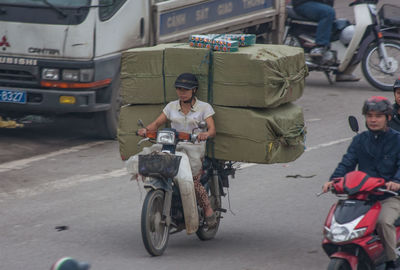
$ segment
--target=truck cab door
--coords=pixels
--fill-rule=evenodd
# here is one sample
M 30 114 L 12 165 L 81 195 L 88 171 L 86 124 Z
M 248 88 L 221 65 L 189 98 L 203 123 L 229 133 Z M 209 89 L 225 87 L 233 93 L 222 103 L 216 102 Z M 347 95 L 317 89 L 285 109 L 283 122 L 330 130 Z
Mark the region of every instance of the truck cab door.
M 95 53 L 96 57 L 107 55 L 134 47 L 140 47 L 146 45 L 149 39 L 149 9 L 150 1 L 146 0 L 116 0 L 112 1 L 104 0 L 99 0 L 99 4 L 102 5 L 112 2 L 111 6 L 105 7 L 100 7 L 98 10 L 98 16 L 96 24 Z

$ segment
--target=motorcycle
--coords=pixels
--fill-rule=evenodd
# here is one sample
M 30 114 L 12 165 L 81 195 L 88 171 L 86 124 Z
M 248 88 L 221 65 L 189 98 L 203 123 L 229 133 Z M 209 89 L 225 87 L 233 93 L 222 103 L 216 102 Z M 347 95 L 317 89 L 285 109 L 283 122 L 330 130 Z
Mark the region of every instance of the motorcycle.
M 155 151 L 142 155 L 138 155 L 138 173 L 144 177 L 144 188 L 148 190 L 142 206 L 141 221 L 141 232 L 144 245 L 149 254 L 153 256 L 161 256 L 167 247 L 170 234 L 174 234 L 186 229 L 188 234 L 195 232 L 200 240 L 209 240 L 214 238 L 218 230 L 223 213 L 228 211 L 222 207 L 222 196 L 226 196 L 224 189 L 229 187 L 228 175 L 234 177 L 235 169 L 232 162 L 223 161 L 206 157 L 203 163 L 203 173 L 200 180 L 208 194 L 211 206 L 216 214 L 217 224 L 212 228 L 207 226 L 203 210 L 197 205 L 190 165 L 186 154 L 180 152 L 178 142 L 196 142 L 197 136 L 193 129 L 192 134 L 180 132 L 170 128 L 165 128 L 155 132 L 147 132 L 146 137 L 140 141 L 138 145 L 145 141 L 151 141 L 161 147 L 160 151 Z M 202 121 L 199 125 L 199 129 L 204 129 L 206 124 Z M 181 181 L 186 177 L 190 181 Z
M 347 199 L 341 199 L 332 206 L 325 221 L 324 228 L 324 237 L 322 245 L 323 249 L 330 259 L 327 270 L 360 270 L 385 269 L 385 264 L 386 260 L 383 245 L 376 231 L 376 225 L 381 209 L 381 203 L 370 195 L 381 195 L 384 193 L 389 193 L 393 195 L 399 195 L 398 193 L 385 189 L 385 181 L 383 178 L 371 177 L 365 173 L 360 171 L 353 171 L 348 173 L 343 177 L 334 180 L 331 191 L 338 196 L 347 196 Z M 358 122 L 354 116 L 349 116 L 349 123 L 352 130 L 357 133 L 359 129 Z M 400 217 L 395 222 L 398 245 L 400 243 Z
M 392 91 L 392 87 L 394 80 L 398 78 L 400 73 L 400 19 L 400 7 L 392 5 L 386 4 L 377 13 L 376 6 L 378 0 L 355 0 L 348 5 L 353 8 L 355 19 L 355 26 L 345 19 L 337 19 L 334 24 L 331 37 L 331 49 L 321 58 L 313 58 L 309 56 L 310 51 L 315 45 L 315 34 L 318 23 L 310 20 L 296 13 L 291 5 L 287 5 L 287 16 L 283 44 L 287 45 L 300 47 L 304 49 L 306 59 L 306 63 L 310 71 L 324 72 L 330 84 L 334 84 L 330 75 L 342 72 L 352 72 L 360 61 L 363 75 L 372 86 L 384 91 Z
M 384 189 L 385 184 L 385 180 L 382 178 L 369 177 L 366 173 L 359 171 L 353 171 L 334 181 L 332 192 L 336 194 L 347 194 L 349 198 L 340 200 L 332 206 L 326 219 L 324 227 L 324 237 L 322 245 L 325 253 L 331 258 L 327 270 L 360 270 L 385 269 L 386 258 L 385 257 L 384 248 L 376 231 L 376 225 L 381 208 L 380 202 L 372 199 L 370 199 L 370 195 L 379 195 L 388 192 L 397 195 L 397 193 Z M 398 243 L 400 240 L 400 217 L 395 223 Z

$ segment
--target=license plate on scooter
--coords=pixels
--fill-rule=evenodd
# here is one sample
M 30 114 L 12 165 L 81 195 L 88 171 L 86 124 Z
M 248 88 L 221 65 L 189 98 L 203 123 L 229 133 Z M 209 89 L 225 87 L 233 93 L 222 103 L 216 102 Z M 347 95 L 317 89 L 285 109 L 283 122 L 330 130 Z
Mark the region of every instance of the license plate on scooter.
M 26 96 L 27 96 L 25 91 L 13 90 L 8 90 L 0 89 L 0 102 L 11 103 L 25 104 L 26 102 Z

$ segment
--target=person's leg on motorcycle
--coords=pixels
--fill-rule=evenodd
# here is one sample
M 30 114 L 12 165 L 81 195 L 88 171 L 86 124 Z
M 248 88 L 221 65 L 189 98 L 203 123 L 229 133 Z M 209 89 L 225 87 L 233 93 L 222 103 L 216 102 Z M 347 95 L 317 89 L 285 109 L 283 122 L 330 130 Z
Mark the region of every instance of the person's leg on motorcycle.
M 396 264 L 395 263 L 398 257 L 396 253 L 396 229 L 394 225 L 395 220 L 400 217 L 400 196 L 395 196 L 384 200 L 380 202 L 382 207 L 378 220 L 377 225 L 377 231 L 381 239 L 382 243 L 384 247 L 387 258 L 387 265 L 386 269 L 400 269 L 400 268 L 396 268 Z
M 202 173 L 202 161 L 205 155 L 205 144 L 185 144 L 183 143 L 178 146 L 177 150 L 185 152 L 188 156 L 193 176 L 194 186 L 195 191 L 196 199 L 199 205 L 203 210 L 207 225 L 210 227 L 214 227 L 217 223 L 216 216 L 210 204 L 207 192 L 204 188 L 200 181 Z
M 314 21 L 318 22 L 315 42 L 317 46 L 310 51 L 310 56 L 315 57 L 323 57 L 325 53 L 330 47 L 330 40 L 332 31 L 333 23 L 335 19 L 335 10 L 330 6 L 326 4 L 310 1 L 312 2 L 307 2 L 300 5 L 295 8 L 295 11 L 301 15 Z

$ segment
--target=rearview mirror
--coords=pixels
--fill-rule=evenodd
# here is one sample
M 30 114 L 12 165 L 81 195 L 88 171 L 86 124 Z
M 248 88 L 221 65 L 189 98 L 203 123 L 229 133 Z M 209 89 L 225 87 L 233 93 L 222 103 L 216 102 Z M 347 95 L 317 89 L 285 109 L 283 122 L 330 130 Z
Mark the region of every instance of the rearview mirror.
M 352 129 L 353 132 L 358 133 L 359 129 L 358 121 L 357 121 L 356 117 L 353 116 L 349 116 L 348 119 L 349 124 L 351 129 Z

